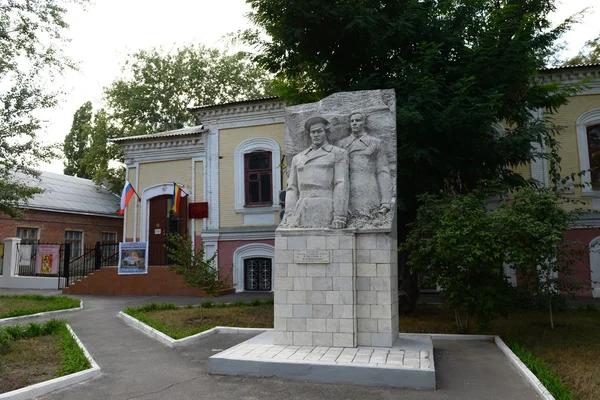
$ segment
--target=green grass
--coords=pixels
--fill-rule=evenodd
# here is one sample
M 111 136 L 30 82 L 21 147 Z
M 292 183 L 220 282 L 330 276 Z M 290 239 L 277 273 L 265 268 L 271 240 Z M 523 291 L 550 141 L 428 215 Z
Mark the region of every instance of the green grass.
M 23 295 L 0 295 L 0 319 L 34 314 L 42 312 L 54 311 L 79 307 L 80 303 L 79 299 L 62 296 Z
M 600 399 L 600 377 L 597 366 L 597 361 L 600 357 L 600 310 L 591 307 L 554 313 L 555 329 L 550 328 L 548 311 L 544 310 L 516 310 L 510 313 L 507 318 L 500 318 L 492 322 L 489 328 L 481 332 L 472 331 L 467 333 L 477 333 L 498 335 L 506 342 L 517 346 L 533 356 L 523 358 L 519 355 L 525 364 L 530 360 L 536 359 L 532 371 L 542 362 L 561 379 L 568 391 L 560 390 L 560 385 L 555 385 L 554 377 L 545 381 L 547 375 L 544 369 L 540 369 L 539 379 L 557 399 Z M 400 315 L 400 331 L 407 333 L 456 333 L 454 311 L 440 306 L 428 305 L 418 305 L 415 315 Z M 573 394 L 569 398 L 568 390 Z
M 180 307 L 174 304 L 162 304 L 152 303 L 140 307 L 124 309 L 125 313 L 158 330 L 174 339 L 180 339 L 220 326 L 252 327 L 257 328 L 262 327 L 270 329 L 273 325 L 273 299 L 265 301 L 255 300 L 251 302 L 238 302 L 227 304 L 220 303 L 204 302 L 197 306 Z
M 58 376 L 63 376 L 90 368 L 91 366 L 84 353 L 70 333 L 64 321 L 55 319 L 52 319 L 42 324 L 34 323 L 30 323 L 26 325 L 17 325 L 5 327 L 0 327 L 0 356 L 9 354 L 14 347 L 17 341 L 44 336 L 55 336 L 59 338 L 61 351 L 60 358 L 60 371 Z M 19 356 L 25 358 L 30 357 L 35 358 L 35 354 L 31 355 L 24 354 Z M 10 368 L 9 364 L 4 368 Z

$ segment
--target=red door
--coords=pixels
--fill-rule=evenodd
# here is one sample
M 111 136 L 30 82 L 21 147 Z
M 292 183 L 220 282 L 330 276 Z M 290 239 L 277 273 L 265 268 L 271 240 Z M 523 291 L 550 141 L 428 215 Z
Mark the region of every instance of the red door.
M 166 248 L 168 243 L 167 236 L 170 233 L 178 233 L 183 236 L 188 235 L 187 226 L 187 197 L 183 197 L 181 200 L 179 215 L 170 215 L 170 211 L 172 207 L 172 194 L 155 197 L 150 200 L 149 223 L 149 265 L 168 265 L 168 260 Z

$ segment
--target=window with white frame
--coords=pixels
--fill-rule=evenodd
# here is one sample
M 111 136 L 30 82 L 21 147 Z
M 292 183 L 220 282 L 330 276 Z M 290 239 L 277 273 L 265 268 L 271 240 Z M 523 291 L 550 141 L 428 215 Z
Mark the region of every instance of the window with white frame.
M 37 243 L 39 240 L 39 229 L 37 228 L 21 227 L 17 227 L 16 236 L 21 239 L 21 243 L 26 244 Z
M 576 126 L 580 164 L 581 170 L 586 171 L 582 179 L 583 189 L 582 187 L 582 195 L 600 197 L 600 109 L 594 109 L 585 112 L 578 118 Z
M 115 232 L 103 232 L 102 235 L 102 243 L 116 243 L 117 241 L 117 233 Z
M 83 232 L 79 231 L 71 231 L 67 230 L 65 233 L 65 240 L 64 238 L 65 243 L 69 243 L 71 246 L 70 254 L 71 260 L 82 255 L 83 253 Z
M 274 139 L 260 137 L 248 139 L 239 144 L 234 153 L 234 171 L 235 205 L 236 212 L 244 214 L 272 214 L 279 206 L 276 196 L 281 189 L 280 146 Z M 252 219 L 253 222 L 261 220 Z

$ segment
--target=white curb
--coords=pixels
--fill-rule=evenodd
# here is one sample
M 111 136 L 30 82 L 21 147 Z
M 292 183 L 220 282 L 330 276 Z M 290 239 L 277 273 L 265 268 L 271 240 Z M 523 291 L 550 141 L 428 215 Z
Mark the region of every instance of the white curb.
M 83 309 L 83 302 L 81 299 L 79 307 L 43 312 L 15 317 L 7 318 L 0 319 L 0 325 L 24 319 L 32 318 L 36 318 L 43 317 L 48 315 L 65 313 L 69 312 L 78 311 Z
M 249 328 L 227 327 L 218 326 L 203 332 L 187 337 L 180 339 L 174 339 L 131 316 L 121 311 L 118 315 L 121 318 L 128 324 L 166 345 L 173 348 L 184 346 L 192 343 L 198 340 L 212 335 L 218 333 L 222 333 L 233 334 L 237 333 L 241 334 L 254 333 L 262 333 L 273 329 L 263 328 Z
M 91 367 L 89 369 L 50 380 L 32 385 L 12 391 L 0 394 L 0 399 L 5 400 L 23 400 L 35 398 L 53 392 L 98 376 L 101 372 L 100 368 L 71 328 L 67 323 L 68 330 L 79 346 L 90 363 Z

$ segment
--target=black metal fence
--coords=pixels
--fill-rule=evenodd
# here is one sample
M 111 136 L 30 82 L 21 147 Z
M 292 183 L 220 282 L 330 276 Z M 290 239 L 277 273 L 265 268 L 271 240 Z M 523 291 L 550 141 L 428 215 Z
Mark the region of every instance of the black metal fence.
M 65 256 L 63 262 L 64 267 L 59 275 L 59 289 L 67 287 L 72 283 L 103 267 L 110 266 L 117 266 L 119 257 L 119 243 L 102 243 L 98 242 L 94 245 L 88 245 L 84 246 L 83 253 L 77 257 L 71 258 L 70 244 L 65 243 Z
M 15 274 L 19 276 L 26 276 L 33 277 L 37 276 L 44 277 L 56 277 L 60 275 L 60 270 L 64 268 L 64 256 L 65 244 L 59 243 L 50 243 L 28 242 L 17 244 L 17 264 Z M 59 246 L 59 273 L 46 273 L 36 272 L 36 263 L 38 248 L 39 245 L 48 245 Z

